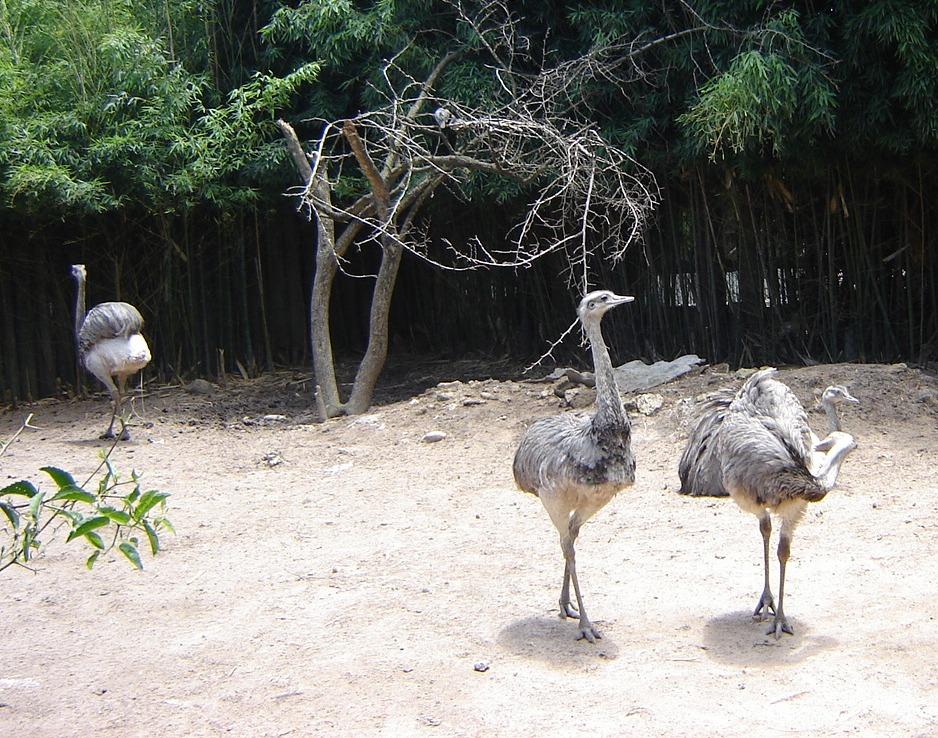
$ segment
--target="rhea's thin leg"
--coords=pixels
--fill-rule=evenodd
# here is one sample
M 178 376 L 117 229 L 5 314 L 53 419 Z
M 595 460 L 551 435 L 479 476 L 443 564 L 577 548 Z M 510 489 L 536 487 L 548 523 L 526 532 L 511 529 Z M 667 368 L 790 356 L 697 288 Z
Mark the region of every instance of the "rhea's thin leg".
M 598 638 L 602 638 L 602 634 L 590 621 L 586 613 L 578 581 L 575 564 L 574 539 L 569 537 L 564 539 L 563 544 L 563 550 L 573 585 L 579 612 L 579 632 L 577 639 L 585 639 L 592 643 Z
M 774 614 L 776 610 L 770 586 L 769 557 L 769 545 L 772 527 L 771 518 L 769 512 L 764 512 L 759 519 L 759 527 L 763 540 L 764 566 L 764 588 L 762 594 L 752 615 L 753 619 L 760 620 L 764 619 L 765 614 L 770 611 Z
M 116 416 L 118 412 L 120 401 L 120 396 L 116 386 L 111 390 L 112 406 L 112 412 L 108 428 L 100 437 L 102 439 L 113 439 L 115 436 L 113 429 Z
M 560 601 L 561 617 L 579 618 L 579 613 L 571 604 L 569 595 L 570 575 L 570 565 L 565 556 L 565 561 L 564 580 L 561 593 Z M 574 545 L 579 532 L 580 526 L 579 518 L 574 514 L 567 522 L 568 535 L 572 545 Z M 562 535 L 561 540 L 561 546 L 564 547 L 564 540 Z
M 572 605 L 569 594 L 570 582 L 570 569 L 569 564 L 565 561 L 564 578 L 559 602 L 560 608 L 560 618 L 579 618 L 579 613 Z
M 130 434 L 126 424 L 126 418 L 124 418 L 122 410 L 123 399 L 125 395 L 126 376 L 122 375 L 118 377 L 118 394 L 120 407 L 121 431 L 119 436 L 120 440 L 130 440 Z
M 788 623 L 783 611 L 783 604 L 786 566 L 790 553 L 791 532 L 786 530 L 784 525 L 781 532 L 778 549 L 777 553 L 780 567 L 779 593 L 778 604 L 775 614 L 775 618 L 772 627 L 766 632 L 769 634 L 774 634 L 776 638 L 779 638 L 782 632 L 793 634 L 793 630 Z

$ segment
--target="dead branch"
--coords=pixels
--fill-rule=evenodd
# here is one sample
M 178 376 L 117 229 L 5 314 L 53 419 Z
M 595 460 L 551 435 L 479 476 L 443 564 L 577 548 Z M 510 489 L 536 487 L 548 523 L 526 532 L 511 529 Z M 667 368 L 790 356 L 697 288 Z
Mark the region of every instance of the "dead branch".
M 343 124 L 342 130 L 361 169 L 370 183 L 372 190 L 380 211 L 386 211 L 389 195 L 386 183 L 377 169 L 368 153 L 364 144 L 358 134 L 354 123 L 347 119 Z
M 23 433 L 26 428 L 35 429 L 39 429 L 29 423 L 34 416 L 31 412 L 25 419 L 20 427 L 7 442 L 0 441 L 0 455 L 1 457 L 17 438 Z

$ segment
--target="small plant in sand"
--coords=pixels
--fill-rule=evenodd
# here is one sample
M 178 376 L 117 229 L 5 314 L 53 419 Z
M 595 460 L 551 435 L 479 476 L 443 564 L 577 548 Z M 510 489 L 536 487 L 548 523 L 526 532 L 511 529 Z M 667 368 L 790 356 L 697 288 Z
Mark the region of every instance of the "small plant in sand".
M 82 540 L 93 550 L 85 563 L 90 570 L 100 556 L 116 549 L 137 569 L 143 568 L 139 550 L 141 540 L 145 538 L 153 555 L 158 554 L 161 532 L 175 532 L 165 514 L 167 493 L 142 489 L 140 476 L 133 470 L 129 479 L 122 479 L 110 463 L 111 448 L 101 452 L 100 464 L 82 484 L 77 483 L 71 474 L 57 467 L 47 466 L 40 468 L 52 481 L 54 488 L 43 489 L 27 480 L 20 480 L 0 489 L 0 571 L 15 565 L 30 568 L 34 559 L 51 538 L 65 532 L 66 542 Z M 30 423 L 30 415 L 19 431 L 7 442 L 0 441 L 0 456 Z

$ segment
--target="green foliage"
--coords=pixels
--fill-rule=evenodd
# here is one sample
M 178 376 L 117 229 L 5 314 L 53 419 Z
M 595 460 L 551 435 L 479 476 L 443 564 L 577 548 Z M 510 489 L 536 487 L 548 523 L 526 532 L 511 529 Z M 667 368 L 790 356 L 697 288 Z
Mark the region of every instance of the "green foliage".
M 408 30 L 415 30 L 418 19 L 424 17 L 431 2 L 398 2 L 394 0 L 380 0 L 370 3 L 354 3 L 349 0 L 321 0 L 316 2 L 304 2 L 295 7 L 284 6 L 274 13 L 269 23 L 262 31 L 262 36 L 268 43 L 292 44 L 300 46 L 329 66 L 337 67 L 357 61 L 365 54 L 377 48 L 401 48 L 409 42 Z
M 335 119 L 384 104 L 388 78 L 399 90 L 401 79 L 422 79 L 447 51 L 466 42 L 465 33 L 461 35 L 453 6 L 449 3 L 429 0 L 373 0 L 369 2 L 352 2 L 348 0 L 315 0 L 288 5 L 282 3 L 260 32 L 271 58 L 288 61 L 293 68 L 312 59 L 322 63 L 321 83 L 314 88 L 308 102 L 297 117 L 315 117 L 319 119 Z M 466 86 L 470 98 L 476 99 L 481 90 Z M 467 95 L 454 95 L 454 99 L 468 100 Z
M 301 87 L 316 81 L 321 65 L 311 62 L 283 77 L 257 73 L 245 84 L 229 93 L 227 104 L 204 110 L 186 136 L 175 143 L 189 165 L 171 177 L 171 186 L 176 192 L 198 193 L 206 200 L 220 204 L 231 202 L 247 204 L 256 198 L 258 192 L 246 186 L 228 187 L 223 184 L 240 174 L 254 181 L 272 177 L 286 160 L 286 153 L 279 139 L 274 123 L 277 111 L 285 107 Z
M 422 78 L 445 52 L 463 44 L 469 53 L 452 65 L 436 92 L 466 105 L 499 104 L 506 89 L 472 53 L 480 39 L 459 19 L 452 4 L 436 0 L 341 0 L 259 1 L 250 6 L 204 0 L 0 0 L 0 195 L 5 206 L 30 217 L 56 217 L 140 210 L 160 216 L 204 204 L 231 211 L 279 196 L 286 180 L 284 154 L 272 122 L 274 110 L 291 119 L 334 119 L 382 104 L 387 84 Z M 830 146 L 901 153 L 938 144 L 938 48 L 934 43 L 938 3 L 907 0 L 876 0 L 856 6 L 702 0 L 692 5 L 668 7 L 635 0 L 605 0 L 596 3 L 512 4 L 526 52 L 518 57 L 521 72 L 560 63 L 605 45 L 627 42 L 622 51 L 650 46 L 634 57 L 605 60 L 616 67 L 569 90 L 612 140 L 649 165 L 680 168 L 703 157 L 827 158 Z
M 194 29 L 191 14 L 205 4 L 190 2 L 159 3 L 80 0 L 62 4 L 54 0 L 4 0 L 0 7 L 0 193 L 8 205 L 27 214 L 83 215 L 130 208 L 159 213 L 182 210 L 204 201 L 225 207 L 239 207 L 257 198 L 255 184 L 283 161 L 272 121 L 275 110 L 287 105 L 298 89 L 316 79 L 318 64 L 309 62 L 282 76 L 256 72 L 243 86 L 234 89 L 220 105 L 210 102 L 219 97 L 205 70 L 190 71 L 168 54 L 167 45 L 191 39 Z M 160 7 L 168 14 L 171 8 L 187 22 L 166 27 L 166 38 L 147 34 L 142 27 L 157 25 Z M 198 51 L 189 60 L 203 58 Z
M 41 469 L 53 482 L 55 489 L 48 493 L 26 480 L 15 482 L 0 490 L 0 572 L 13 565 L 30 566 L 46 542 L 46 536 L 54 536 L 63 525 L 67 530 L 66 542 L 82 540 L 93 549 L 86 561 L 87 568 L 91 569 L 100 556 L 116 548 L 136 569 L 142 569 L 143 565 L 138 551 L 141 537 L 145 537 L 151 553 L 154 557 L 159 551 L 159 536 L 163 531 L 174 532 L 166 513 L 167 493 L 142 489 L 140 477 L 134 472 L 129 480 L 122 480 L 111 466 L 108 453 L 104 454 L 98 469 L 83 485 L 79 485 L 71 474 L 59 468 L 48 466 Z
M 727 146 L 735 152 L 741 152 L 754 141 L 760 144 L 769 144 L 775 153 L 780 152 L 797 107 L 797 76 L 793 68 L 778 55 L 749 51 L 738 56 L 726 72 L 708 82 L 701 91 L 699 101 L 685 114 L 678 118 L 698 140 L 712 147 L 714 156 L 722 146 Z
M 863 4 L 853 13 L 837 6 L 837 19 L 842 38 L 843 65 L 840 71 L 844 113 L 840 132 L 844 141 L 854 150 L 869 153 L 870 146 L 893 153 L 907 154 L 922 147 L 934 148 L 938 143 L 938 45 L 934 42 L 938 31 L 938 3 L 895 0 L 876 0 Z
M 777 157 L 782 156 L 792 145 L 832 131 L 836 101 L 834 86 L 825 71 L 824 59 L 814 51 L 809 53 L 796 11 L 786 11 L 766 24 L 765 33 L 757 37 L 762 47 L 743 51 L 734 57 L 725 71 L 713 77 L 701 87 L 697 101 L 677 119 L 701 151 L 708 150 L 712 159 L 726 149 L 737 154 L 745 151 L 768 152 Z

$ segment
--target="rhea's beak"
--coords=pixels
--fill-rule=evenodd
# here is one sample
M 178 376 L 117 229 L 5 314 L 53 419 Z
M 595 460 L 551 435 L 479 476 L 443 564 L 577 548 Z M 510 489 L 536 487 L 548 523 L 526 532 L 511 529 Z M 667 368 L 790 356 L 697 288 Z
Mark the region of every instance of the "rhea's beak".
M 610 307 L 613 307 L 622 304 L 633 302 L 636 298 L 633 296 L 623 296 L 614 294 L 610 303 Z

